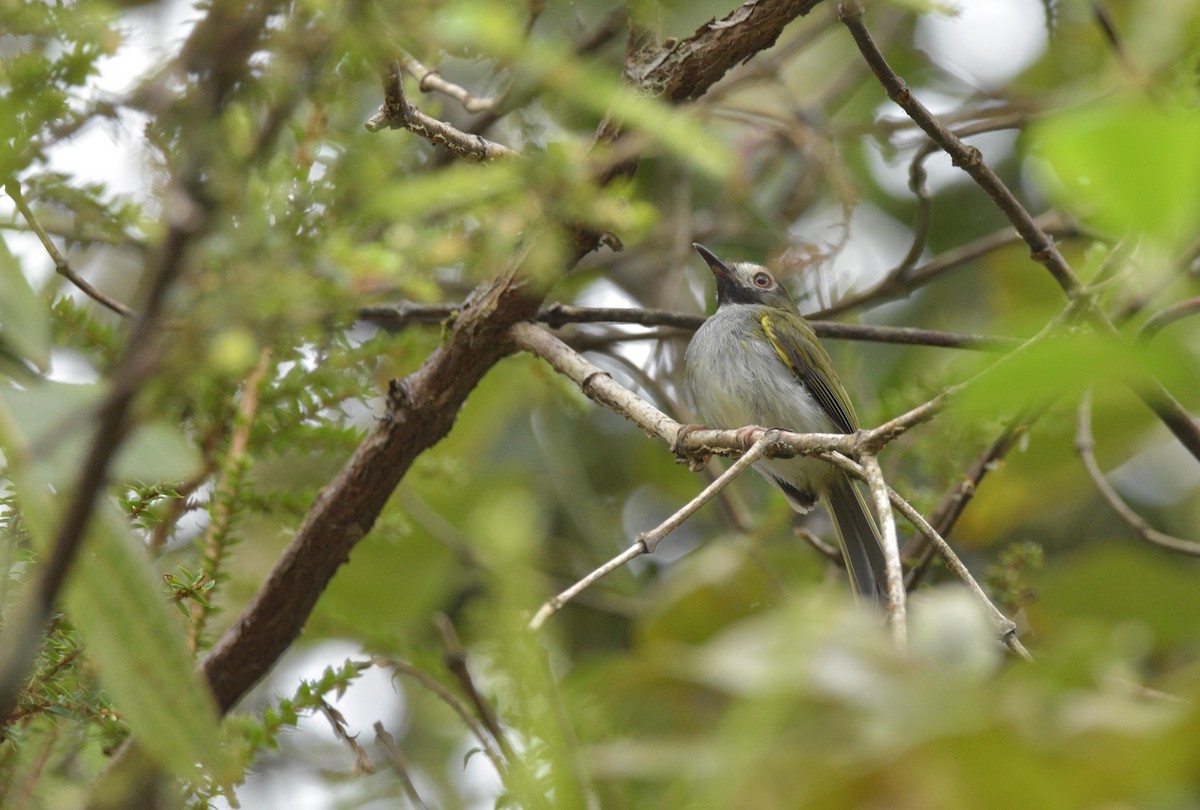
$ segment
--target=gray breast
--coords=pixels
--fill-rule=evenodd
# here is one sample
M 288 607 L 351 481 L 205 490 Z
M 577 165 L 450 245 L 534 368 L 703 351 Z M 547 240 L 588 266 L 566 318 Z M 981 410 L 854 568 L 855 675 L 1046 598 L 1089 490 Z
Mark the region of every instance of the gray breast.
M 725 305 L 701 326 L 689 344 L 685 357 L 687 387 L 700 417 L 711 428 L 735 428 L 750 425 L 804 432 L 839 432 L 830 418 L 776 353 L 757 325 L 763 309 L 760 305 Z M 763 460 L 754 469 L 782 487 L 797 511 L 807 511 L 822 482 L 834 469 L 825 462 L 806 458 Z
M 697 410 L 711 427 L 734 428 L 752 424 L 803 432 L 826 432 L 836 430 L 831 420 L 778 355 L 757 326 L 763 307 L 751 305 L 726 305 L 704 323 L 693 338 L 685 356 L 687 384 Z

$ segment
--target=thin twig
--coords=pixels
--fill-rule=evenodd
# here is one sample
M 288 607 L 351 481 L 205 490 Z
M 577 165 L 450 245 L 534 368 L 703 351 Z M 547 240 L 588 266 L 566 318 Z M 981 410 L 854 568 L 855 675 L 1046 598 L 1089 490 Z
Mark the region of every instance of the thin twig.
M 1076 298 L 1081 289 L 1081 284 L 1053 241 L 987 164 L 978 149 L 965 143 L 939 121 L 910 91 L 907 85 L 890 66 L 863 21 L 863 8 L 860 0 L 847 0 L 839 5 L 839 17 L 850 32 L 864 59 L 871 68 L 890 99 L 902 108 L 916 124 L 949 155 L 953 164 L 967 172 L 992 199 L 1030 246 L 1032 258 L 1044 266 L 1070 299 Z
M 631 547 L 594 570 L 565 590 L 545 602 L 528 624 L 533 631 L 539 630 L 548 619 L 560 610 L 566 603 L 610 573 L 640 556 L 653 553 L 660 542 L 733 480 L 760 458 L 776 438 L 774 431 L 766 431 L 760 435 L 746 452 L 719 477 L 694 498 L 652 530 L 638 535 Z
M 120 316 L 128 318 L 135 314 L 130 308 L 101 292 L 71 268 L 70 264 L 57 248 L 34 214 L 24 197 L 18 181 L 13 178 L 4 183 L 4 188 L 27 223 L 39 239 L 54 263 L 55 270 L 88 296 Z
M 680 425 L 662 412 L 615 381 L 610 375 L 587 360 L 543 328 L 527 323 L 519 323 L 512 326 L 509 333 L 516 347 L 546 360 L 556 371 L 574 381 L 585 395 L 632 421 L 648 433 L 659 438 L 669 446 L 673 446 L 678 438 Z
M 1200 297 L 1193 297 L 1175 303 L 1157 312 L 1144 322 L 1139 332 L 1139 338 L 1144 339 L 1151 338 L 1168 325 L 1187 317 L 1200 313 Z
M 396 673 L 412 679 L 432 693 L 455 712 L 480 744 L 482 750 L 492 763 L 498 774 L 503 775 L 509 772 L 504 759 L 490 735 L 461 699 L 439 681 L 418 668 L 401 660 L 377 657 L 372 660 L 375 665 L 391 669 Z
M 1020 415 L 1009 422 L 1001 433 L 972 464 L 931 515 L 930 523 L 942 537 L 947 536 L 975 494 L 979 485 L 986 475 L 995 469 L 1011 449 L 1027 431 L 1028 427 L 1041 411 Z M 921 583 L 936 555 L 936 550 L 920 535 L 916 535 L 902 554 L 905 559 L 917 558 L 906 576 L 906 588 L 911 592 Z
M 902 650 L 907 648 L 906 598 L 895 522 L 889 499 L 889 490 L 877 458 L 873 453 L 863 453 L 861 463 L 874 503 L 874 508 L 879 522 L 886 569 L 887 615 L 894 643 Z
M 526 82 L 513 82 L 494 101 L 492 108 L 484 112 L 466 128 L 471 134 L 483 134 L 507 114 L 528 104 L 537 98 L 536 85 L 532 86 Z M 608 14 L 589 32 L 584 33 L 574 45 L 574 56 L 579 57 L 594 54 L 626 30 L 628 10 L 622 5 Z M 444 155 L 438 155 L 438 163 L 444 162 Z
M 355 757 L 355 773 L 371 773 L 375 772 L 375 767 L 365 751 L 357 741 L 356 736 L 348 733 L 346 720 L 342 714 L 321 697 L 319 705 L 319 709 L 329 722 L 336 737 L 344 742 Z
M 936 149 L 932 142 L 927 140 L 928 146 L 918 149 L 910 164 L 909 173 L 909 187 L 917 200 L 917 209 L 911 228 L 913 239 L 907 252 L 898 265 L 888 273 L 885 279 L 902 280 L 916 265 L 924 252 L 932 217 L 933 202 L 927 186 L 928 173 L 925 168 L 924 162 Z
M 845 557 L 839 549 L 827 543 L 807 528 L 797 526 L 792 529 L 794 535 L 808 544 L 831 563 L 843 567 L 845 566 Z
M 540 809 L 549 807 L 533 776 L 523 761 L 499 730 L 499 724 L 493 716 L 490 722 L 496 731 L 491 730 L 486 721 L 479 721 L 461 700 L 435 678 L 404 662 L 387 659 L 375 659 L 377 663 L 392 667 L 395 671 L 413 678 L 449 705 L 463 720 L 482 745 L 501 778 L 512 792 L 524 801 L 523 806 Z M 473 692 L 473 700 L 478 697 L 478 692 Z M 487 715 L 487 709 L 480 712 Z
M 939 145 L 928 136 L 914 154 L 909 169 L 909 186 L 917 200 L 917 210 L 912 228 L 913 240 L 908 251 L 897 266 L 887 274 L 887 278 L 901 284 L 918 262 L 925 248 L 932 215 L 933 202 L 927 186 L 928 174 L 925 167 L 925 161 L 940 150 Z M 952 130 L 957 137 L 962 138 L 1022 126 L 1028 117 L 1022 113 L 1015 113 L 1002 117 L 994 117 L 970 123 Z
M 949 272 L 960 268 L 990 253 L 1022 243 L 1022 237 L 1012 229 L 1007 227 L 943 253 L 924 263 L 911 268 L 902 278 L 890 272 L 882 280 L 866 290 L 844 298 L 831 305 L 811 314 L 811 318 L 823 318 L 856 309 L 868 304 L 879 303 L 905 297 Z M 1074 237 L 1080 234 L 1079 229 L 1057 212 L 1051 211 L 1039 216 L 1035 221 L 1048 233 L 1061 237 Z
M 458 157 L 471 162 L 485 162 L 516 157 L 518 153 L 506 146 L 489 140 L 479 135 L 464 132 L 417 109 L 404 95 L 400 62 L 393 60 L 383 72 L 382 77 L 385 99 L 378 111 L 364 124 L 368 131 L 377 132 L 386 128 L 407 130 L 437 145 L 443 146 Z
M 482 696 L 476 685 L 467 665 L 466 652 L 449 617 L 444 614 L 439 614 L 435 617 L 434 622 L 442 637 L 446 650 L 445 660 L 447 667 L 458 681 L 487 730 L 496 741 L 505 757 L 511 762 L 515 760 L 513 750 L 493 708 Z
M 997 608 L 970 572 L 938 532 L 901 496 L 889 487 L 888 494 L 891 503 L 917 530 L 923 534 L 946 564 L 948 569 L 965 584 L 968 589 L 984 607 L 999 634 L 1001 641 L 1015 653 L 1026 660 L 1033 660 L 1016 636 L 1016 625 Z M 863 467 L 841 453 L 819 453 L 820 457 L 846 470 L 859 479 L 866 480 L 866 474 Z
M 490 111 L 496 103 L 494 98 L 479 98 L 462 86 L 444 79 L 436 69 L 427 68 L 410 53 L 401 50 L 399 61 L 403 69 L 417 80 L 419 89 L 423 92 L 439 92 L 460 102 L 465 110 L 472 113 Z
M 883 326 L 812 320 L 811 324 L 818 337 L 893 344 L 986 351 L 1000 351 L 1020 344 L 1020 339 L 908 327 Z M 534 319 L 555 329 L 570 324 L 615 323 L 646 326 L 661 326 L 689 332 L 695 331 L 704 322 L 704 316 L 659 309 L 629 308 L 580 307 L 554 303 L 540 311 Z M 459 311 L 460 307 L 454 304 L 420 304 L 403 302 L 393 305 L 376 305 L 359 308 L 357 318 L 394 328 L 400 328 L 412 323 L 441 323 Z M 611 336 L 615 340 L 645 339 L 642 334 Z
M 949 155 L 953 165 L 962 169 L 987 193 L 1028 245 L 1033 259 L 1044 266 L 1074 306 L 1103 334 L 1118 335 L 1116 327 L 1084 292 L 1081 283 L 1051 238 L 989 166 L 978 149 L 966 144 L 937 119 L 910 91 L 907 85 L 889 65 L 863 21 L 863 8 L 860 0 L 845 0 L 839 7 L 839 17 L 850 32 L 862 54 L 891 100 L 898 104 L 920 128 Z M 1193 456 L 1200 459 L 1200 425 L 1174 396 L 1154 377 L 1147 375 L 1135 385 L 1135 391 Z
M 1168 550 L 1191 556 L 1200 556 L 1200 544 L 1172 536 L 1154 528 L 1140 515 L 1128 505 L 1103 474 L 1095 457 L 1094 450 L 1095 444 L 1091 425 L 1092 393 L 1090 389 L 1081 398 L 1078 414 L 1075 447 L 1091 480 L 1104 499 L 1118 515 L 1143 541 Z
M 418 810 L 429 810 L 429 806 L 420 795 L 411 776 L 407 760 L 402 753 L 393 737 L 386 729 L 380 721 L 376 721 L 373 727 L 375 731 L 377 741 L 387 753 L 393 770 L 396 774 L 411 804 Z

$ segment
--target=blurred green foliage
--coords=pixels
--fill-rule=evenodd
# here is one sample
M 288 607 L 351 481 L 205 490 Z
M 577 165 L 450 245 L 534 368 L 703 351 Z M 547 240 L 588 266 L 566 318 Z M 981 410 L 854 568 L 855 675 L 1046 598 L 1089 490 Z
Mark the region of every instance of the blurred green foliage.
M 1186 305 L 1197 298 L 1197 100 L 1192 67 L 1200 50 L 1200 14 L 1188 3 L 1148 0 L 1102 4 L 1121 44 L 1114 47 L 1086 3 L 1027 4 L 1049 41 L 1039 59 L 999 89 L 982 90 L 920 42 L 936 3 L 873 4 L 866 17 L 895 68 L 947 121 L 996 130 L 970 139 L 1034 214 L 1058 206 L 1060 248 L 1119 335 L 1101 338 L 1082 319 L 1058 324 L 1067 302 L 988 197 L 932 156 L 928 228 L 906 183 L 923 136 L 891 105 L 826 3 L 696 102 L 672 108 L 628 84 L 623 7 L 605 2 L 298 3 L 273 5 L 243 72 L 235 68 L 236 41 L 191 42 L 173 4 L 0 3 L 0 181 L 24 192 L 35 221 L 0 197 L 0 630 L 11 633 L 77 475 L 98 407 L 114 388 L 131 326 L 55 272 L 37 229 L 99 290 L 137 310 L 173 226 L 195 220 L 152 359 L 87 545 L 0 741 L 0 805 L 27 808 L 81 805 L 119 743 L 132 733 L 180 778 L 182 805 L 397 805 L 404 768 L 430 807 L 522 806 L 531 808 L 1192 807 L 1200 803 L 1200 640 L 1195 559 L 1141 544 L 1090 483 L 1075 452 L 1078 398 L 1091 390 L 1097 459 L 1121 494 L 1152 524 L 1187 539 L 1200 537 L 1198 468 L 1133 392 L 1150 373 L 1195 412 L 1200 344 Z M 975 381 L 950 411 L 896 441 L 881 458 L 891 485 L 931 515 L 1016 413 L 1034 413 L 1007 456 L 992 460 L 948 539 L 1019 627 L 1036 663 L 1007 658 L 989 623 L 937 564 L 910 603 L 910 650 L 898 652 L 878 620 L 850 606 L 841 572 L 796 536 L 789 507 L 760 481 L 745 476 L 658 548 L 593 586 L 534 635 L 525 625 L 542 602 L 627 547 L 703 486 L 661 446 L 526 355 L 503 359 L 472 392 L 446 439 L 420 457 L 318 603 L 294 651 L 219 727 L 191 668 L 245 608 L 310 508 L 384 411 L 388 383 L 415 370 L 448 339 L 443 325 L 360 319 L 360 307 L 400 303 L 456 305 L 515 261 L 547 303 L 710 311 L 709 276 L 687 247 L 695 238 L 731 257 L 776 263 L 808 312 L 873 288 L 919 239 L 917 266 L 855 314 L 863 321 L 1027 338 L 1057 325 L 1012 356 L 869 343 L 829 342 L 865 425 L 877 424 L 968 378 Z M 365 130 L 382 99 L 378 71 L 403 50 L 492 106 L 479 114 L 407 74 L 406 97 L 425 113 L 518 150 L 521 159 L 467 164 L 405 130 Z M 557 333 L 674 418 L 693 421 L 680 388 L 683 331 L 572 324 Z M 646 37 L 682 39 L 737 4 L 635 3 Z M 569 268 L 572 237 L 584 229 L 613 235 L 625 250 L 602 249 Z M 157 25 L 177 32 L 152 60 L 141 50 Z M 1182 301 L 1182 318 L 1141 336 L 1142 325 Z M 628 157 L 640 160 L 633 177 L 597 180 Z M 374 736 L 376 720 L 394 737 L 404 765 Z M 599 144 L 597 129 L 618 121 L 627 137 Z M 339 732 L 354 737 L 375 770 L 368 774 Z M 803 524 L 821 538 L 832 534 L 818 511 Z M 231 5 L 219 1 L 187 11 L 190 22 Z M 470 691 L 499 719 L 497 740 Z

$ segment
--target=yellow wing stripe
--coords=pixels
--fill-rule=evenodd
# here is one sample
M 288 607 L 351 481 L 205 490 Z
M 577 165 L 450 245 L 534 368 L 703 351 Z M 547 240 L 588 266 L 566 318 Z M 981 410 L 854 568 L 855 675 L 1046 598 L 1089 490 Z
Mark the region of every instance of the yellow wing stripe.
M 760 319 L 760 323 L 769 342 L 777 355 L 781 360 L 795 375 L 799 376 L 799 371 L 795 366 L 789 356 L 783 349 L 777 334 L 771 324 L 770 315 L 763 315 Z
M 772 326 L 770 315 L 765 313 L 760 319 L 760 324 L 769 343 L 785 365 L 793 374 L 798 383 L 805 387 L 841 432 L 851 433 L 858 428 L 857 420 L 844 392 L 836 381 L 828 381 L 811 364 L 808 359 L 789 352 L 785 343 Z

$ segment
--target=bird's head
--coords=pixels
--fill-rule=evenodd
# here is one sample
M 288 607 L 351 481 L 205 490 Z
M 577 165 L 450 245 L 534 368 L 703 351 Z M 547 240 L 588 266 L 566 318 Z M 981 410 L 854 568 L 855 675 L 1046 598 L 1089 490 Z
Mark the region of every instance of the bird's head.
M 794 311 L 795 305 L 787 291 L 767 268 L 750 262 L 727 263 L 706 247 L 698 243 L 692 245 L 706 262 L 716 278 L 718 308 L 727 304 L 757 304 Z

